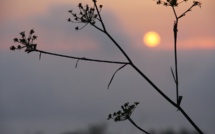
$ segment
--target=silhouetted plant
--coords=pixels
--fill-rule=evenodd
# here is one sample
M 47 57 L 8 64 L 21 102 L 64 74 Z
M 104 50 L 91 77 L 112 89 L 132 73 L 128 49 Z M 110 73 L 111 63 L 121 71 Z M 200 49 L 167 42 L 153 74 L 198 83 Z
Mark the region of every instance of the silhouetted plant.
M 159 5 L 170 6 L 172 9 L 175 17 L 174 26 L 173 24 L 174 40 L 174 54 L 175 60 L 174 58 L 175 64 L 175 70 L 174 72 L 171 66 L 171 71 L 176 87 L 176 98 L 177 106 L 178 108 L 195 128 L 199 133 L 202 133 L 200 129 L 198 127 L 186 114 L 180 106 L 183 96 L 180 96 L 179 93 L 179 87 L 178 70 L 178 66 L 177 49 L 177 38 L 179 19 L 183 17 L 189 12 L 190 12 L 193 7 L 197 6 L 201 7 L 201 2 L 195 1 L 193 1 L 193 4 L 184 12 L 180 15 L 177 15 L 175 8 L 176 7 L 180 4 L 184 2 L 186 2 L 189 0 L 180 0 L 182 1 L 176 0 L 169 0 L 163 1 L 161 0 L 157 0 L 157 4 Z
M 119 111 L 112 113 L 114 114 L 109 114 L 108 119 L 108 120 L 113 119 L 115 122 L 128 120 L 129 121 L 138 129 L 143 132 L 147 134 L 148 134 L 150 133 L 144 130 L 140 127 L 131 119 L 131 115 L 139 103 L 140 102 L 134 102 L 134 104 L 130 105 L 129 106 L 129 102 L 128 102 L 123 105 L 121 107 L 122 110 L 117 110 Z
M 14 42 L 19 42 L 17 43 L 22 44 L 17 46 L 18 47 L 12 46 L 10 48 L 10 50 L 14 51 L 16 50 L 20 50 L 24 48 L 25 48 L 25 52 L 29 53 L 36 50 L 37 44 L 32 43 L 35 42 L 33 41 L 37 39 L 37 36 L 36 35 L 32 35 L 34 34 L 34 30 L 32 30 L 34 29 L 30 30 L 28 38 L 26 38 L 25 31 L 24 31 L 20 33 L 21 37 L 22 38 L 17 39 L 19 38 L 14 38 L 14 40 L 13 38 Z
M 77 30 L 82 30 L 85 26 L 90 25 L 97 29 L 109 38 L 125 57 L 127 60 L 126 62 L 116 61 L 111 60 L 111 61 L 87 58 L 83 57 L 78 57 L 59 54 L 49 52 L 40 50 L 37 49 L 37 44 L 32 43 L 38 37 L 34 35 L 34 30 L 31 30 L 28 38 L 27 39 L 24 32 L 20 32 L 21 38 L 15 38 L 13 42 L 17 42 L 22 45 L 15 46 L 11 46 L 10 49 L 14 51 L 15 50 L 20 50 L 24 48 L 26 53 L 35 52 L 40 52 L 39 59 L 41 58 L 41 54 L 47 54 L 66 58 L 77 59 L 76 66 L 77 67 L 79 59 L 80 60 L 107 63 L 114 64 L 118 64 L 123 65 L 115 71 L 108 85 L 108 89 L 116 73 L 123 68 L 128 65 L 129 65 L 145 79 L 157 92 L 173 106 L 178 109 L 196 130 L 201 134 L 204 134 L 201 130 L 187 114 L 180 105 L 183 97 L 179 96 L 179 92 L 178 83 L 179 85 L 178 77 L 178 73 L 177 50 L 177 40 L 178 24 L 178 20 L 186 15 L 193 7 L 197 6 L 201 7 L 201 3 L 197 1 L 193 1 L 193 4 L 185 12 L 178 16 L 174 8 L 180 4 L 189 0 L 165 0 L 167 1 L 160 0 L 156 0 L 157 4 L 171 7 L 175 16 L 175 19 L 173 27 L 174 37 L 174 49 L 175 71 L 171 68 L 172 75 L 176 86 L 176 103 L 171 99 L 159 88 L 135 65 L 127 54 L 108 32 L 103 21 L 101 14 L 102 5 L 97 6 L 97 0 L 92 0 L 93 3 L 93 7 L 85 6 L 81 3 L 78 4 L 79 14 L 75 13 L 71 10 L 68 12 L 72 15 L 72 19 L 68 18 L 67 22 L 85 24 L 81 27 L 77 26 L 74 28 Z M 129 120 L 131 123 L 133 125 L 143 132 L 148 133 L 137 125 L 130 117 L 133 111 L 139 103 L 137 102 L 129 106 L 129 103 L 125 103 L 122 107 L 121 105 L 122 110 L 109 115 L 108 119 L 114 119 L 114 121 L 120 121 Z M 97 26 L 97 22 L 101 24 Z

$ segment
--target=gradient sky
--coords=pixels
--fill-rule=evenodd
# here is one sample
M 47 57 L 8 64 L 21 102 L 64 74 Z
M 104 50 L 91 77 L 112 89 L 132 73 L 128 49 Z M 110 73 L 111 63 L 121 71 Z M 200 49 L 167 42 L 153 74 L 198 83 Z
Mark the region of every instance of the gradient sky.
M 191 129 L 193 128 L 182 115 L 165 100 L 143 79 L 131 68 L 128 66 L 121 70 L 117 73 L 109 90 L 107 90 L 108 83 L 112 75 L 120 66 L 107 64 L 79 61 L 78 68 L 75 68 L 76 60 L 66 59 L 43 54 L 40 61 L 38 53 L 27 54 L 22 51 L 17 51 L 13 52 L 9 50 L 10 45 L 14 45 L 13 38 L 18 37 L 21 31 L 29 32 L 32 28 L 36 31 L 38 48 L 43 50 L 75 56 L 111 60 L 125 61 L 125 58 L 108 38 L 92 27 L 88 26 L 79 32 L 75 30 L 76 24 L 67 23 L 67 18 L 72 16 L 67 12 L 72 9 L 78 11 L 77 6 L 80 0 L 39 0 L 35 1 L 31 0 L 0 0 L 0 60 L 1 64 L 0 71 L 0 133 L 9 134 L 27 134 L 41 131 L 47 134 L 60 134 L 61 132 L 83 128 L 90 124 L 101 122 L 107 123 L 111 131 L 125 134 L 132 133 L 140 133 L 128 122 L 115 123 L 112 121 L 106 121 L 107 115 L 119 109 L 121 105 L 128 101 L 130 102 L 139 101 L 140 104 L 133 114 L 133 119 L 141 126 L 146 129 L 164 129 L 170 127 L 176 129 L 183 127 Z M 137 66 L 157 85 L 171 98 L 174 99 L 175 95 L 174 83 L 171 74 L 170 67 L 174 65 L 173 56 L 173 33 L 172 28 L 174 20 L 174 15 L 171 8 L 157 5 L 155 1 L 151 0 L 119 1 L 109 0 L 99 0 L 98 3 L 103 5 L 102 14 L 107 29 L 111 34 L 128 54 Z M 214 24 L 215 20 L 215 0 L 202 0 L 202 8 L 196 7 L 179 21 L 178 49 L 180 93 L 184 98 L 181 105 L 199 127 L 208 134 L 215 132 L 215 108 L 214 104 L 215 100 L 215 28 Z M 161 41 L 160 45 L 154 48 L 149 48 L 142 43 L 143 35 L 149 31 L 155 31 L 159 33 L 161 37 Z M 176 9 L 179 14 L 185 10 L 192 4 L 192 0 L 180 5 Z M 87 3 L 92 5 L 91 0 L 81 0 L 82 4 Z

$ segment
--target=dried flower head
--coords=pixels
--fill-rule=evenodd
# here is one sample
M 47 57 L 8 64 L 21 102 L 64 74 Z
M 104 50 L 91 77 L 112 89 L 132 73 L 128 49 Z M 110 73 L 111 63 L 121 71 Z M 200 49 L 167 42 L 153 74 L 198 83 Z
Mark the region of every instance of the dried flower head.
M 30 34 L 33 34 L 34 32 L 34 30 L 32 28 L 30 31 Z
M 187 2 L 189 0 L 156 0 L 156 3 L 159 5 L 169 6 L 176 7 L 180 4 L 184 2 Z M 196 5 L 201 6 L 201 2 L 195 1 L 193 1 L 194 5 Z
M 19 41 L 18 38 L 14 38 L 14 40 L 13 38 L 14 42 L 18 42 Z
M 34 44 L 33 41 L 38 38 L 37 37 L 36 35 L 33 35 L 35 32 L 32 28 L 29 33 L 29 35 L 27 39 L 26 40 L 25 32 L 26 31 L 24 31 L 20 33 L 21 37 L 22 38 L 14 38 L 13 40 L 16 44 L 17 42 L 21 44 L 21 45 L 16 46 L 18 47 L 12 46 L 11 45 L 10 50 L 14 51 L 16 50 L 20 50 L 24 48 L 25 48 L 25 52 L 29 53 L 36 50 L 36 48 L 37 44 Z
M 193 5 L 196 6 L 202 7 L 201 6 L 202 3 L 197 1 L 193 1 Z
M 130 105 L 129 106 L 129 102 L 128 102 L 123 105 L 121 107 L 122 110 L 120 110 L 116 112 L 112 113 L 114 114 L 109 114 L 108 118 L 107 118 L 108 120 L 112 119 L 116 122 L 119 121 L 123 121 L 129 119 L 134 110 L 139 103 L 140 102 L 134 102 L 134 104 Z
M 97 19 L 98 21 L 99 19 L 98 12 L 100 13 L 101 10 L 103 6 L 101 4 L 99 7 L 100 10 L 97 12 L 95 5 L 96 5 L 95 3 L 93 7 L 88 6 L 90 5 L 83 6 L 83 4 L 81 3 L 78 4 L 79 12 L 78 14 L 73 12 L 74 11 L 70 10 L 67 12 L 71 13 L 74 20 L 70 20 L 72 19 L 70 18 L 69 17 L 67 21 L 69 22 L 76 23 L 82 23 L 86 24 L 82 27 L 81 28 L 77 27 L 74 29 L 79 30 L 80 30 L 85 27 L 85 26 L 89 24 L 94 25 L 95 25 Z M 97 1 L 92 1 L 95 2 Z
M 10 49 L 10 50 L 15 51 L 16 49 L 16 47 L 15 46 L 11 46 Z

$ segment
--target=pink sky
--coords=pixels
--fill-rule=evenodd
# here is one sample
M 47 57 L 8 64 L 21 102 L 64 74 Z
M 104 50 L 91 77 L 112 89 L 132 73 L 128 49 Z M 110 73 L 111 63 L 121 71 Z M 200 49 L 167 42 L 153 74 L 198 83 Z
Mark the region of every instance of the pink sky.
M 155 31 L 159 33 L 161 37 L 161 43 L 156 49 L 168 49 L 172 48 L 173 44 L 172 25 L 173 27 L 174 16 L 172 11 L 170 7 L 161 6 L 156 5 L 156 1 L 150 0 L 145 1 L 141 0 L 121 2 L 112 0 L 101 0 L 98 2 L 104 6 L 102 13 L 107 12 L 111 12 L 114 14 L 113 21 L 112 19 L 113 24 L 105 24 L 111 27 L 116 20 L 121 26 L 126 34 L 130 37 L 133 42 L 132 46 L 135 50 L 135 48 L 140 49 L 145 47 L 142 42 L 142 38 L 145 33 L 149 31 Z M 33 23 L 29 18 L 36 16 L 44 16 L 48 17 L 51 15 L 51 11 L 53 7 L 61 6 L 66 5 L 71 5 L 71 9 L 78 11 L 77 7 L 72 6 L 78 4 L 80 0 L 61 0 L 60 2 L 55 0 L 36 0 L 38 1 L 20 0 L 18 2 L 15 0 L 2 0 L 1 3 L 0 21 L 1 23 L 0 27 L 4 30 L 10 29 L 5 25 L 9 22 L 17 26 L 17 29 L 30 30 L 31 27 L 37 26 L 36 32 L 37 30 L 40 34 L 37 42 L 41 43 L 40 46 L 42 48 L 46 48 L 45 44 L 43 39 L 48 38 L 41 33 L 46 33 L 53 34 L 51 30 L 47 31 L 39 31 L 40 24 Z M 214 11 L 215 1 L 213 0 L 202 1 L 202 8 L 196 7 L 183 18 L 179 20 L 179 33 L 178 37 L 179 43 L 178 47 L 181 49 L 215 49 L 215 28 L 214 24 L 215 20 Z M 1 41 L 1 49 L 5 49 L 8 48 L 8 44 L 11 43 L 11 38 L 17 36 L 20 31 L 14 31 L 13 34 L 9 33 L 4 35 L 0 35 Z M 179 15 L 185 10 L 192 4 L 192 0 L 187 1 L 189 2 L 180 5 L 176 9 Z M 91 47 L 81 47 L 73 46 L 74 49 L 91 49 L 96 47 L 92 45 Z M 66 49 L 72 46 L 63 42 L 65 46 L 60 45 Z M 68 12 L 61 12 L 62 16 L 69 17 Z M 91 4 L 91 0 L 82 0 L 82 3 L 87 3 Z M 63 36 L 55 45 L 57 50 L 58 44 L 63 40 Z M 85 43 L 80 41 L 76 41 L 76 43 Z M 111 20 L 111 16 L 107 18 Z M 75 36 L 75 40 L 79 39 Z M 22 24 L 17 25 L 20 22 Z M 11 37 L 7 37 L 11 34 Z M 72 26 L 75 27 L 75 24 Z

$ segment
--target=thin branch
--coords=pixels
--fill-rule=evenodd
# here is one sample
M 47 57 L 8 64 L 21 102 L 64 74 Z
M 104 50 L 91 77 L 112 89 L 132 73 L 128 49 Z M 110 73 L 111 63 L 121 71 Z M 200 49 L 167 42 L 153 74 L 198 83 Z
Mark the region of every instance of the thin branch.
M 192 6 L 183 13 L 178 17 L 176 18 L 180 19 L 182 17 L 186 15 L 186 12 L 187 14 L 190 10 L 191 12 L 191 9 L 196 5 L 193 4 Z
M 151 134 L 150 133 L 144 130 L 140 127 L 129 117 L 128 118 L 128 119 L 131 123 L 132 124 L 138 129 L 143 132 L 147 134 Z
M 192 120 L 183 109 L 182 107 L 181 109 L 180 105 L 178 108 L 184 116 L 192 125 L 200 134 L 204 134 L 201 130 Z
M 92 24 L 90 24 L 98 30 L 104 33 L 104 30 L 103 30 L 97 26 Z
M 176 81 L 174 73 L 172 67 L 171 66 L 171 71 L 175 84 L 176 82 Z
M 148 78 L 143 72 L 132 63 L 131 66 L 145 79 L 158 93 L 163 97 L 171 104 L 177 108 L 177 104 L 173 101 L 164 93 Z
M 76 62 L 76 64 L 75 68 L 79 67 L 78 66 L 78 63 L 80 59 L 79 58 Z
M 174 35 L 174 54 L 175 68 L 175 77 L 176 91 L 176 96 L 177 106 L 179 103 L 178 99 L 179 95 L 179 89 L 178 74 L 178 65 L 177 50 L 177 40 L 178 26 L 178 18 L 174 7 L 172 6 L 173 11 L 176 19 L 174 23 L 173 29 Z
M 80 30 L 87 26 L 89 23 L 86 23 L 85 25 L 78 29 L 79 30 Z
M 41 51 L 39 55 L 39 61 L 41 58 Z
M 110 86 L 114 77 L 116 73 L 127 65 L 128 64 L 124 64 L 124 65 L 117 69 L 112 76 L 110 81 L 107 87 L 109 89 Z
M 96 0 L 93 0 L 94 4 L 94 5 L 96 8 L 96 10 L 99 16 L 99 19 L 101 23 L 104 30 L 105 32 L 106 30 L 106 29 L 101 16 L 100 14 L 100 10 L 99 12 L 96 2 Z
M 178 18 L 177 15 L 177 14 L 173 5 L 172 7 L 176 20 Z
M 34 50 L 34 52 L 38 52 L 42 54 L 46 54 L 55 56 L 67 58 L 81 60 L 86 61 L 99 62 L 104 63 L 119 64 L 124 64 L 122 65 L 126 64 L 130 64 L 128 62 L 124 62 L 114 61 L 103 60 L 93 59 L 82 57 L 77 57 L 65 55 L 54 53 L 49 52 L 40 50 L 35 49 L 37 50 Z
M 99 16 L 100 21 L 104 30 L 103 31 L 113 42 L 117 47 L 123 54 L 129 62 L 130 63 L 132 63 L 131 59 L 129 57 L 125 52 L 120 46 L 112 37 L 106 30 L 105 25 L 103 21 L 100 13 L 97 6 L 96 1 L 97 0 L 93 0 L 95 6 L 98 14 Z
M 105 31 L 105 33 L 117 47 L 119 49 L 129 62 L 131 64 L 132 64 L 132 60 L 130 58 L 126 53 L 121 47 L 114 39 L 109 33 Z

